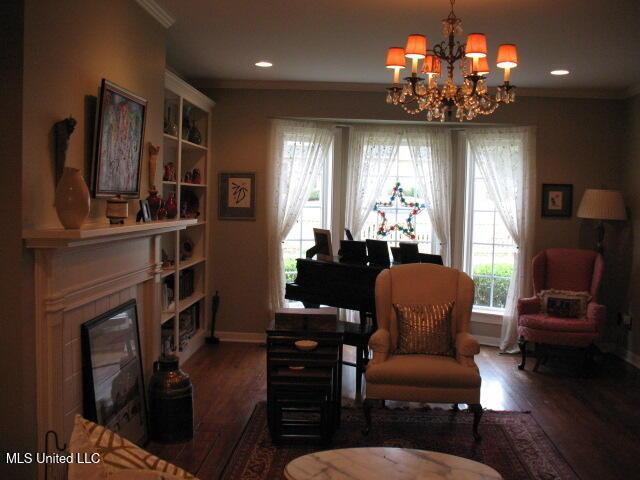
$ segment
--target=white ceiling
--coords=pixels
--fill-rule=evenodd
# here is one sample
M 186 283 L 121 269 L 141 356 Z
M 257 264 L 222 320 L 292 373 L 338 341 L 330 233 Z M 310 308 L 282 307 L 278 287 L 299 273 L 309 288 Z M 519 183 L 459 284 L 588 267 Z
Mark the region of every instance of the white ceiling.
M 390 71 L 383 67 L 388 46 L 403 46 L 408 33 L 422 33 L 427 35 L 430 45 L 441 41 L 441 21 L 449 12 L 449 0 L 158 0 L 177 20 L 168 33 L 168 64 L 183 75 L 191 79 L 384 83 L 390 82 Z M 482 32 L 488 35 L 491 65 L 495 64 L 495 51 L 500 43 L 517 43 L 521 65 L 513 72 L 512 83 L 521 87 L 575 89 L 628 89 L 640 83 L 640 0 L 457 0 L 454 11 L 462 18 L 465 33 Z M 555 68 L 568 68 L 573 73 L 566 77 L 552 77 L 548 72 Z M 274 68 L 262 69 L 253 66 L 258 59 L 274 62 Z M 490 84 L 499 83 L 501 70 L 493 69 Z

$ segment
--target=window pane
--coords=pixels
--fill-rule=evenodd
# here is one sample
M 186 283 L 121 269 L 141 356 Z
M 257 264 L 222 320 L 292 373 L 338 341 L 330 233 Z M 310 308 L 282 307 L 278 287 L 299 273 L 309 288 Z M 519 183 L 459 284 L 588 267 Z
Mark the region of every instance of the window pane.
M 477 211 L 473 211 L 473 241 L 476 243 L 481 243 L 492 244 L 494 236 L 494 212 Z
M 398 160 L 391 166 L 389 176 L 386 180 L 376 206 L 377 210 L 370 213 L 361 234 L 362 238 L 375 238 L 388 241 L 391 246 L 396 246 L 401 241 L 416 241 L 421 252 L 428 253 L 432 252 L 432 227 L 427 212 L 423 209 L 415 215 L 411 213 L 416 207 L 410 204 L 424 205 L 425 199 L 420 191 L 415 171 L 408 146 L 405 144 L 400 147 Z M 393 194 L 393 188 L 399 183 L 402 190 L 403 203 L 398 192 L 393 200 L 391 198 Z M 383 217 L 377 212 L 384 212 L 386 221 L 384 234 L 378 233 L 383 221 Z M 413 231 L 409 230 L 412 225 Z
M 478 306 L 484 306 L 489 307 L 491 304 L 491 284 L 492 278 L 489 276 L 480 276 L 474 275 L 473 279 L 475 283 L 475 293 L 474 304 Z
M 473 170 L 472 181 L 468 182 L 467 188 L 474 190 L 467 192 L 473 200 L 469 215 L 472 228 L 471 237 L 466 239 L 470 244 L 467 265 L 475 283 L 474 305 L 501 309 L 505 307 L 515 257 L 516 249 L 512 239 L 503 222 L 490 196 L 484 179 L 472 165 L 469 166 Z

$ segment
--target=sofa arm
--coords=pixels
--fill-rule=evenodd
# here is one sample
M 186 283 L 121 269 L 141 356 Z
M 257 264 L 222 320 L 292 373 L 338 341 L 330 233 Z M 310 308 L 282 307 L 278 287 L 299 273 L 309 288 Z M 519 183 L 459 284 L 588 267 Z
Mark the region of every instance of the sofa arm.
M 587 309 L 587 319 L 591 320 L 596 322 L 597 328 L 598 333 L 602 334 L 607 317 L 607 310 L 606 306 L 597 303 L 592 301 L 588 304 Z
M 476 366 L 473 357 L 480 352 L 480 347 L 478 341 L 469 333 L 463 332 L 456 335 L 455 345 L 456 355 L 456 360 L 461 364 L 465 366 Z
M 388 330 L 379 329 L 369 338 L 369 347 L 373 352 L 373 357 L 369 364 L 375 364 L 383 362 L 387 359 L 390 352 L 391 345 L 390 344 L 390 334 Z
M 540 313 L 541 303 L 539 297 L 535 296 L 534 297 L 524 298 L 519 298 L 517 305 L 517 312 L 518 316 L 525 314 L 535 314 Z

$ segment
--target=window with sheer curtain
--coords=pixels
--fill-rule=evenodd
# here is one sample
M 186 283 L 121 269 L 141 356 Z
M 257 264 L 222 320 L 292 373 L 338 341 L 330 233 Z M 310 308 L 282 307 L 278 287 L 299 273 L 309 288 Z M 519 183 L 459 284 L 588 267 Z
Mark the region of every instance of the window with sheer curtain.
M 330 229 L 331 207 L 330 203 L 332 190 L 331 185 L 331 156 L 329 156 L 324 166 L 311 182 L 311 190 L 302 210 L 294 225 L 283 243 L 283 260 L 286 282 L 292 282 L 296 277 L 296 259 L 305 257 L 306 251 L 314 245 L 313 228 L 319 228 Z
M 466 195 L 468 200 L 467 205 L 466 247 L 465 252 L 465 269 L 474 280 L 475 284 L 474 306 L 494 310 L 502 310 L 505 306 L 514 266 L 516 247 L 488 191 L 485 179 L 481 172 L 467 156 L 467 176 Z
M 368 214 L 360 237 L 386 240 L 390 246 L 396 246 L 401 242 L 416 242 L 419 246 L 419 250 L 424 253 L 434 253 L 435 243 L 433 237 L 433 231 L 430 219 L 425 208 L 426 198 L 417 181 L 417 173 L 412 162 L 408 145 L 404 142 L 399 148 L 397 158 L 392 162 L 390 171 L 384 182 L 382 192 L 378 197 L 375 205 Z M 411 215 L 418 203 L 419 214 Z M 394 186 L 403 190 L 393 195 Z M 412 233 L 409 227 L 414 228 Z

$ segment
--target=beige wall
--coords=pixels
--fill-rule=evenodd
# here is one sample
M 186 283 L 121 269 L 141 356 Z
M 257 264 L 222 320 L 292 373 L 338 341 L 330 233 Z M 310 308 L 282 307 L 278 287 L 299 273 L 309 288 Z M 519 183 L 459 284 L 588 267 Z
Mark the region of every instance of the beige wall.
M 216 171 L 257 171 L 257 220 L 253 222 L 215 221 L 213 231 L 214 266 L 213 287 L 220 290 L 221 298 L 218 327 L 221 331 L 262 332 L 268 320 L 267 297 L 267 266 L 266 179 L 268 156 L 269 118 L 282 117 L 407 120 L 412 118 L 398 109 L 384 104 L 384 93 L 363 92 L 258 90 L 210 89 L 205 91 L 216 103 L 214 114 L 214 159 Z M 574 213 L 585 187 L 601 186 L 617 187 L 621 180 L 620 166 L 623 154 L 622 150 L 624 102 L 611 100 L 570 99 L 521 97 L 516 104 L 499 109 L 489 120 L 499 123 L 537 126 L 538 183 L 572 183 L 574 187 Z M 537 219 L 535 244 L 537 250 L 553 246 L 590 246 L 595 243 L 592 228 L 585 225 L 574 216 L 570 219 Z
M 87 96 L 98 96 L 102 78 L 106 78 L 148 100 L 145 140 L 158 145 L 162 140 L 165 54 L 165 29 L 132 0 L 89 1 L 83 0 L 48 1 L 27 0 L 26 5 L 25 48 L 25 68 L 24 89 L 29 92 L 24 101 L 24 171 L 23 218 L 26 226 L 60 227 L 53 205 L 55 187 L 54 182 L 51 131 L 53 123 L 72 115 L 78 122 L 67 152 L 67 165 L 80 168 L 88 180 L 90 173 L 85 166 L 88 154 L 87 143 L 92 134 L 87 128 Z M 91 220 L 104 221 L 105 201 L 92 199 Z M 142 195 L 146 196 L 147 174 L 147 153 L 145 145 L 142 174 Z M 130 215 L 137 211 L 136 202 L 130 202 Z
M 630 267 L 630 279 L 628 293 L 629 310 L 633 316 L 632 332 L 628 339 L 628 349 L 636 355 L 640 355 L 640 300 L 638 296 L 640 289 L 640 254 L 638 246 L 640 246 L 640 94 L 628 101 L 627 119 L 628 123 L 627 132 L 628 130 L 627 147 L 624 169 L 624 186 L 625 202 L 630 213 L 629 227 L 632 232 L 628 244 L 628 249 L 633 251 L 632 259 L 629 263 Z M 636 248 L 632 249 L 635 244 Z
M 0 142 L 4 169 L 0 179 L 0 227 L 3 233 L 3 246 L 0 250 L 2 310 L 0 314 L 2 337 L 0 348 L 4 368 L 0 399 L 2 451 L 35 451 L 35 341 L 33 307 L 33 253 L 22 247 L 21 233 L 24 226 L 59 226 L 53 205 L 54 186 L 51 129 L 54 123 L 70 115 L 79 120 L 68 153 L 68 165 L 84 169 L 86 138 L 85 97 L 98 94 L 101 79 L 105 77 L 149 99 L 146 138 L 158 145 L 162 139 L 165 54 L 165 30 L 132 0 L 89 1 L 83 0 L 48 1 L 42 0 L 27 0 L 12 2 L 2 2 L 0 36 L 3 45 L 0 94 L 4 111 Z M 12 467 L 10 473 L 3 459 L 0 463 L 0 478 L 34 478 L 33 466 Z M 93 217 L 98 218 L 104 215 L 104 202 L 93 202 Z M 142 188 L 147 189 L 146 166 L 143 171 Z M 24 23 L 21 15 L 24 4 Z

